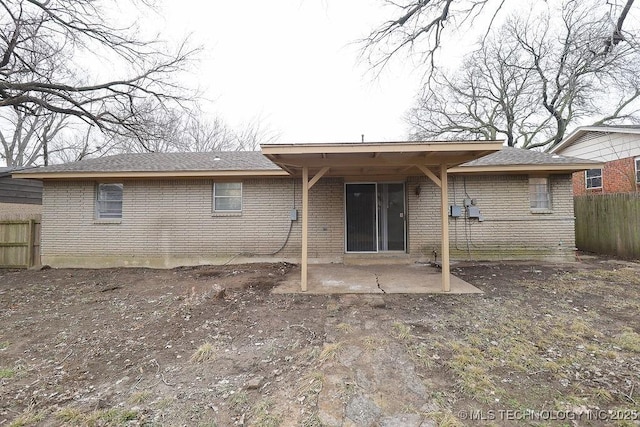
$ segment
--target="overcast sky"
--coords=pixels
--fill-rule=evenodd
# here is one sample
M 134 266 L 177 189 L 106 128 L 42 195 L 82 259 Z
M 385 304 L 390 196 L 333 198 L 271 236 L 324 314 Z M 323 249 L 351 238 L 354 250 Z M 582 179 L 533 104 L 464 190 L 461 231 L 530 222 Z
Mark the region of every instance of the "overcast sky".
M 194 77 L 207 97 L 213 100 L 213 109 L 234 126 L 258 117 L 265 125 L 281 133 L 280 142 L 359 141 L 362 133 L 367 141 L 405 140 L 407 131 L 403 117 L 420 88 L 420 74 L 412 71 L 412 67 L 397 63 L 376 79 L 367 71 L 367 65 L 358 62 L 359 47 L 353 43 L 363 37 L 389 14 L 376 0 L 297 0 L 268 2 L 263 0 L 225 1 L 183 0 L 167 1 L 162 10 L 165 34 L 176 38 L 190 33 L 192 42 L 205 48 Z

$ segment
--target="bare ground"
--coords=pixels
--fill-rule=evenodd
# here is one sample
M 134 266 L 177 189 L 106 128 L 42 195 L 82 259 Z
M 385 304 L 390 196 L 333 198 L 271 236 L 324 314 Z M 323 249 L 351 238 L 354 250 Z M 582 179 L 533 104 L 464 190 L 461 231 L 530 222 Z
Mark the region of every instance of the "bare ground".
M 244 265 L 163 270 L 135 269 L 17 271 L 0 270 L 0 426 L 54 425 L 355 426 L 512 425 L 516 422 L 539 425 L 638 425 L 640 398 L 640 264 L 594 259 L 570 264 L 492 263 L 460 265 L 452 272 L 485 291 L 483 295 L 274 295 L 269 291 L 289 274 L 300 274 L 297 267 L 285 264 Z

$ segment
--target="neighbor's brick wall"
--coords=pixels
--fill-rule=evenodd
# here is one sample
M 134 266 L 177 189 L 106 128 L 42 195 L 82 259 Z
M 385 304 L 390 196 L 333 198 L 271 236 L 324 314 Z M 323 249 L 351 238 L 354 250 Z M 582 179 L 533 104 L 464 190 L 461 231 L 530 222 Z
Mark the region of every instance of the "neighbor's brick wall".
M 628 193 L 640 191 L 640 185 L 635 183 L 635 157 L 628 157 L 623 159 L 615 160 L 605 163 L 603 169 L 603 187 L 596 189 L 587 189 L 585 185 L 585 171 L 577 172 L 573 174 L 573 194 L 577 195 L 597 194 Z
M 123 217 L 120 223 L 105 223 L 94 220 L 95 182 L 45 182 L 43 201 L 42 256 L 46 264 L 85 265 L 93 259 L 102 258 L 101 265 L 121 265 L 124 259 L 128 265 L 156 265 L 163 262 L 166 267 L 180 262 L 174 258 L 187 258 L 195 262 L 210 262 L 246 253 L 263 256 L 277 250 L 285 240 L 289 226 L 289 213 L 294 205 L 301 211 L 301 180 L 283 179 L 243 179 L 243 211 L 241 215 L 212 215 L 212 180 L 124 181 Z M 322 179 L 310 191 L 309 256 L 319 258 L 343 253 L 343 181 L 333 179 Z M 300 254 L 301 218 L 293 224 L 291 236 L 284 250 L 277 255 L 281 258 L 298 258 Z
M 474 259 L 491 258 L 520 258 L 539 253 L 554 255 L 572 251 L 575 245 L 573 202 L 571 192 L 571 176 L 551 176 L 552 213 L 532 213 L 530 209 L 528 176 L 507 176 L 449 176 L 449 204 L 462 205 L 465 197 L 475 199 L 484 219 L 483 223 L 474 219 L 466 220 L 449 218 L 451 252 L 453 258 L 466 258 L 469 249 Z M 432 251 L 436 250 L 440 260 L 440 238 L 441 230 L 439 213 L 440 205 L 439 188 L 428 179 L 415 178 L 408 181 L 408 223 L 409 252 L 415 256 L 423 255 L 429 259 L 433 258 Z M 416 196 L 416 188 L 419 184 L 421 188 L 420 196 Z

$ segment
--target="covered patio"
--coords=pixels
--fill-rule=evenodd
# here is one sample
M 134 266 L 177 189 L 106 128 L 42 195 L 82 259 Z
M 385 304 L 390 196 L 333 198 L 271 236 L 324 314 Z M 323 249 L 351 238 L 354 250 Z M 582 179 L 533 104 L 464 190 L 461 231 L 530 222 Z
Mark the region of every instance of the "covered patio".
M 441 248 L 441 261 L 440 286 L 441 292 L 451 292 L 452 282 L 449 259 L 448 198 L 448 169 L 498 151 L 502 148 L 503 141 L 466 141 L 462 142 L 440 141 L 435 142 L 334 143 L 330 144 L 270 144 L 260 146 L 264 155 L 293 176 L 300 177 L 302 181 L 301 235 L 302 239 L 300 263 L 301 271 L 299 285 L 302 292 L 310 291 L 310 279 L 315 281 L 315 286 L 326 287 L 329 293 L 331 280 L 317 280 L 309 270 L 308 250 L 309 246 L 309 190 L 323 177 L 342 177 L 345 182 L 382 181 L 406 180 L 409 176 L 427 176 L 440 190 Z M 368 280 L 361 282 L 368 292 L 375 291 Z M 426 288 L 427 282 L 423 277 L 422 285 Z
M 444 291 L 442 285 L 442 276 L 439 270 L 429 265 L 413 263 L 415 264 L 386 264 L 364 265 L 332 264 L 312 264 L 308 266 L 307 293 L 312 294 L 360 294 L 413 293 L 436 294 L 446 292 L 452 294 L 484 293 L 479 289 L 454 275 L 450 275 L 450 287 L 449 291 Z M 272 290 L 275 294 L 300 293 L 300 278 L 295 274 L 290 274 L 287 280 Z

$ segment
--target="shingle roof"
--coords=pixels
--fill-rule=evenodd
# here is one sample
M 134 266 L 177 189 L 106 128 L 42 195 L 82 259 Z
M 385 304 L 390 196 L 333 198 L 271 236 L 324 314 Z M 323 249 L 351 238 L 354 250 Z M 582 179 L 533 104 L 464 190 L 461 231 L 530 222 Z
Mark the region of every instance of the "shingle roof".
M 9 167 L 0 167 L 0 177 L 10 176 L 12 172 L 20 171 L 24 170 L 29 169 L 29 167 L 19 166 L 13 166 Z
M 75 172 L 152 172 L 193 171 L 250 171 L 277 170 L 281 169 L 257 151 L 235 151 L 231 152 L 181 153 L 155 153 L 123 154 L 93 159 L 32 169 L 22 173 Z
M 510 147 L 505 147 L 499 151 L 461 165 L 461 167 L 496 166 L 531 165 L 541 166 L 554 165 L 586 164 L 591 163 L 598 164 L 599 162 L 571 157 L 556 155 L 544 152 L 539 152 L 525 149 Z

